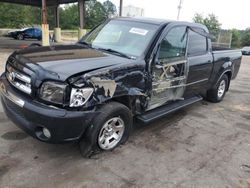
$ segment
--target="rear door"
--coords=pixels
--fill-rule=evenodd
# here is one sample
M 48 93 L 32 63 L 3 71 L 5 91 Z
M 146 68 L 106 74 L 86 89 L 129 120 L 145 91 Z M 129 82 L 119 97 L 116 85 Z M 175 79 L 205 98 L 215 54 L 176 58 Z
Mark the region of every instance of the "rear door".
M 39 38 L 37 39 L 41 38 L 41 30 L 37 28 L 35 28 L 34 31 L 34 38 Z
M 25 30 L 25 38 L 33 38 L 34 33 L 34 29 L 32 28 Z
M 188 35 L 189 35 L 188 39 L 187 54 L 187 59 L 189 66 L 189 70 L 185 95 L 200 94 L 204 92 L 205 92 L 212 70 L 213 66 L 213 56 L 211 52 L 211 50 L 208 43 L 210 39 L 190 29 L 189 30 Z

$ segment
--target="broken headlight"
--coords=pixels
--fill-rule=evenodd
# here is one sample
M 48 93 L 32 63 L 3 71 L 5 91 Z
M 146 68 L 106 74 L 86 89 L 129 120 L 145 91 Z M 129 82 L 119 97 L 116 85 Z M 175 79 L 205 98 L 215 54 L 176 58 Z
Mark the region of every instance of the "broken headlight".
M 71 92 L 70 101 L 70 107 L 79 107 L 84 105 L 88 100 L 91 96 L 94 90 L 92 89 L 94 88 L 72 88 Z
M 48 81 L 50 82 L 44 82 L 41 87 L 40 92 L 40 98 L 46 101 L 57 104 L 63 104 L 65 95 L 65 90 L 67 86 L 66 84 L 57 82 L 52 82 Z

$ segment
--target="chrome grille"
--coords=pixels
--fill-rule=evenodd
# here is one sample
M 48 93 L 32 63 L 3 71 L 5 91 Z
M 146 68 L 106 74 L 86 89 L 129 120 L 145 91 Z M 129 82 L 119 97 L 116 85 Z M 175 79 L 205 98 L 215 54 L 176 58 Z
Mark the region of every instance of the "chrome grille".
M 31 94 L 32 90 L 31 89 L 31 78 L 28 76 L 23 74 L 8 64 L 7 63 L 6 70 L 6 76 L 9 82 L 15 87 L 25 93 L 30 94 Z

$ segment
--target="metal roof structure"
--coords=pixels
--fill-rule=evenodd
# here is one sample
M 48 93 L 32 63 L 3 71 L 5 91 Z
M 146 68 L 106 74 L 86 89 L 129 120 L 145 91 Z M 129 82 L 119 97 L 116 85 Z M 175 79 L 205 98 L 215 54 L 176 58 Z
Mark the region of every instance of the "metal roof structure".
M 42 0 L 0 0 L 0 2 L 15 3 L 15 4 L 28 5 L 41 7 L 42 5 Z M 78 0 L 46 0 L 46 5 L 49 6 L 57 6 L 61 4 L 65 4 L 70 3 L 78 2 Z M 84 0 L 86 1 L 88 0 Z

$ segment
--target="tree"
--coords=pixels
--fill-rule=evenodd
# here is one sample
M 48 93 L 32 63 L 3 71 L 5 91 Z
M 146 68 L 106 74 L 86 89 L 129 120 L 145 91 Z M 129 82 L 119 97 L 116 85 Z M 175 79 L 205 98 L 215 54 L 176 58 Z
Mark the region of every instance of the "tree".
M 239 48 L 241 45 L 241 35 L 240 31 L 236 29 L 232 29 L 231 31 L 232 35 L 231 47 L 235 48 Z
M 12 4 L 8 3 L 0 3 L 0 28 L 20 28 L 29 26 L 40 25 L 41 23 L 41 8 L 37 7 L 28 6 Z M 96 0 L 91 0 L 86 2 L 86 8 L 85 19 L 86 23 L 85 28 L 90 29 L 101 23 L 107 19 L 117 14 L 116 6 L 112 2 L 108 0 L 102 4 Z M 59 9 L 60 15 L 60 27 L 63 29 L 77 29 L 79 26 L 79 19 L 78 4 L 71 4 Z M 54 7 L 47 7 L 47 14 L 48 24 L 52 30 L 55 26 L 55 22 Z
M 27 24 L 28 22 L 28 20 L 26 16 L 24 15 L 28 14 L 27 8 L 23 6 L 24 7 L 17 5 L 5 3 L 1 3 L 0 6 L 0 26 L 1 28 L 8 27 L 8 28 L 17 27 L 17 26 L 19 27 L 24 24 Z
M 241 42 L 242 46 L 250 46 L 250 28 L 249 28 L 245 30 L 242 37 Z
M 103 1 L 103 5 L 105 10 L 106 17 L 109 18 L 114 16 L 117 15 L 117 11 L 116 6 L 110 1 L 108 0 L 104 2 Z
M 41 23 L 41 9 L 37 7 L 36 7 L 21 5 L 6 3 L 0 3 L 0 28 L 20 28 L 28 26 L 40 25 Z M 48 7 L 47 9 L 48 15 L 48 22 L 51 28 L 53 28 L 55 24 L 53 9 Z
M 62 29 L 75 29 L 79 28 L 79 22 L 78 5 L 76 4 L 72 4 L 74 5 L 67 5 L 63 8 L 64 9 L 60 8 L 60 25 Z
M 101 23 L 107 19 L 107 18 L 111 17 L 116 14 L 116 9 L 115 5 L 111 2 L 106 0 L 103 4 L 95 0 L 91 0 L 86 2 L 85 24 L 85 28 L 90 29 Z M 61 28 L 64 29 L 76 29 L 80 26 L 79 25 L 78 5 L 74 4 L 72 5 L 68 5 L 66 6 L 62 9 L 60 9 L 60 16 Z
M 204 18 L 202 14 L 196 13 L 194 16 L 193 21 L 196 23 L 200 23 L 206 26 L 211 34 L 215 37 L 214 38 L 213 40 L 216 40 L 217 39 L 221 29 L 221 24 L 219 22 L 217 17 L 213 14 L 209 14 L 209 15 L 205 17 Z
M 99 2 L 95 0 L 92 0 L 86 3 L 86 15 L 85 20 L 86 18 L 86 28 L 92 28 L 101 23 L 105 20 L 107 19 L 107 18 L 104 6 Z
M 204 19 L 203 15 L 199 13 L 195 13 L 194 17 L 193 18 L 193 22 L 198 23 L 204 24 L 203 23 Z

